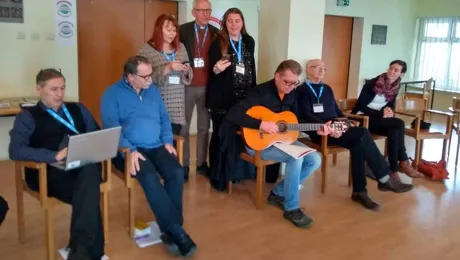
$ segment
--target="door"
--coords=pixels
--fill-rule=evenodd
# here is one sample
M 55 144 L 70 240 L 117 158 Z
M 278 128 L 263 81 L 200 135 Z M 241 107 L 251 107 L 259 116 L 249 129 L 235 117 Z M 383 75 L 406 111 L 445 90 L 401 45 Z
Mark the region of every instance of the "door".
M 175 15 L 176 19 L 178 19 L 178 3 L 171 1 L 158 1 L 147 0 L 145 3 L 145 40 L 149 40 L 153 34 L 154 24 L 157 18 L 162 14 L 166 13 Z
M 343 99 L 347 97 L 348 81 L 352 38 L 353 18 L 347 17 L 334 16 L 326 15 L 325 18 L 323 38 L 322 58 L 325 63 L 327 70 L 324 80 L 333 90 L 336 99 Z
M 177 15 L 177 3 L 149 0 L 99 0 L 95 1 L 77 1 L 78 54 L 79 84 L 79 100 L 85 105 L 100 124 L 100 100 L 105 89 L 122 77 L 124 63 L 128 57 L 135 55 L 148 38 L 145 37 L 145 31 L 146 20 L 151 21 L 151 26 L 158 15 L 164 12 L 171 12 L 172 3 L 176 7 L 175 11 Z M 144 11 L 150 6 L 150 12 Z M 147 20 L 146 13 L 150 16 Z

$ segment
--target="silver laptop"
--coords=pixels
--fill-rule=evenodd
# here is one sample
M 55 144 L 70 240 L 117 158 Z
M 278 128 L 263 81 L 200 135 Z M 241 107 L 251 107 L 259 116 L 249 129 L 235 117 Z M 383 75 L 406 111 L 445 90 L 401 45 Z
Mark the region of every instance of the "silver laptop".
M 75 135 L 69 137 L 66 161 L 49 164 L 52 166 L 64 170 L 72 170 L 88 164 L 101 162 L 115 157 L 117 153 L 121 131 L 121 126 L 110 128 L 83 134 Z

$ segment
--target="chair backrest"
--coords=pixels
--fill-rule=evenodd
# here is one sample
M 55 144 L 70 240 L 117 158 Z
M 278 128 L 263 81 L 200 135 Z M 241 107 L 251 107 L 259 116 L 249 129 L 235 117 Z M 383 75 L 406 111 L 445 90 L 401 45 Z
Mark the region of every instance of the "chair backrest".
M 357 102 L 357 99 L 355 98 L 353 99 L 341 99 L 336 101 L 340 110 L 342 110 L 344 112 L 351 111 L 353 109 Z
M 412 114 L 417 116 L 421 116 L 422 119 L 425 119 L 425 115 L 424 111 L 426 110 L 428 102 L 428 98 L 404 98 L 402 99 L 397 99 L 396 103 L 396 107 L 397 111 L 400 111 L 405 113 Z
M 453 96 L 452 107 L 455 110 L 459 110 L 460 112 L 460 98 L 454 97 Z

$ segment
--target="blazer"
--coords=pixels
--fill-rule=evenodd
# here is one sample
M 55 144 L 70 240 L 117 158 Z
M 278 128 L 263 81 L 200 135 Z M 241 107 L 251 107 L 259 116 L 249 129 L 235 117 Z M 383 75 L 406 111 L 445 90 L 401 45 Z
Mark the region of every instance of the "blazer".
M 234 87 L 232 70 L 228 68 L 222 72 L 216 75 L 213 71 L 214 66 L 222 57 L 222 53 L 219 39 L 217 36 L 212 42 L 209 51 L 209 77 L 206 89 L 206 107 L 209 109 L 222 109 L 227 110 L 236 103 L 234 92 Z M 242 39 L 251 55 L 250 59 L 252 59 L 252 86 L 256 86 L 256 73 L 254 53 L 255 49 L 255 40 L 249 35 L 247 34 L 242 37 Z M 231 54 L 235 53 L 230 44 L 227 53 Z
M 372 102 L 376 95 L 373 89 L 379 77 L 375 77 L 367 82 L 363 87 L 359 96 L 356 104 L 352 111 L 353 115 L 359 112 L 363 112 L 365 114 L 369 116 L 378 117 L 382 118 L 384 114 L 384 108 L 389 107 L 393 110 L 395 110 L 396 101 L 396 97 L 392 100 L 387 103 L 381 110 L 375 110 L 368 107 L 368 105 Z
M 194 50 L 196 42 L 196 38 L 195 31 L 194 27 L 195 21 L 193 21 L 181 25 L 179 29 L 179 39 L 184 45 L 186 49 L 189 58 L 190 64 L 193 68 L 194 64 L 193 60 L 194 54 Z M 213 40 L 215 35 L 218 31 L 218 29 L 210 24 L 208 24 L 208 33 L 210 36 L 212 41 L 212 38 Z

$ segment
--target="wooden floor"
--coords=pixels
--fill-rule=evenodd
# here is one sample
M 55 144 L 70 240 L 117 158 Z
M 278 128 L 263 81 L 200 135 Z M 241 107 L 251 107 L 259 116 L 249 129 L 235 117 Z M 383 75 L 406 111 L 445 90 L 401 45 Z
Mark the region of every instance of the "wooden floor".
M 304 259 L 321 260 L 366 259 L 383 260 L 414 259 L 439 260 L 460 259 L 460 234 L 458 226 L 460 214 L 460 184 L 453 166 L 449 166 L 451 178 L 443 182 L 434 182 L 427 180 L 415 180 L 415 190 L 405 194 L 383 193 L 376 190 L 376 183 L 370 180 L 368 186 L 370 194 L 381 206 L 381 212 L 371 212 L 350 201 L 351 190 L 347 185 L 348 154 L 340 154 L 337 166 L 330 169 L 329 190 L 324 196 L 320 192 L 320 176 L 319 171 L 304 183 L 305 187 L 301 192 L 301 206 L 315 219 L 312 228 L 301 231 L 283 219 L 280 209 L 267 206 L 264 211 L 257 211 L 253 204 L 254 184 L 250 182 L 234 187 L 234 193 L 230 195 L 213 191 L 204 177 L 192 173 L 190 182 L 185 185 L 184 198 L 185 227 L 198 246 L 198 250 L 193 259 L 213 260 Z M 25 195 L 25 201 L 27 240 L 25 244 L 18 243 L 15 194 L 12 161 L 0 162 L 1 175 L 0 192 L 10 203 L 10 211 L 0 230 L 0 259 L 15 260 L 36 260 L 45 259 L 44 228 L 44 215 L 40 210 L 38 202 Z M 110 237 L 106 251 L 111 260 L 128 259 L 172 259 L 161 244 L 140 249 L 129 238 L 126 230 L 127 216 L 127 193 L 120 180 L 114 179 L 115 188 L 110 195 Z M 70 214 L 70 206 L 60 205 L 55 212 L 55 228 L 58 248 L 67 245 Z M 441 141 L 427 141 L 424 146 L 424 159 L 435 160 L 440 159 Z M 151 221 L 153 216 L 140 189 L 139 191 L 137 213 L 142 220 Z M 414 141 L 407 140 L 408 147 L 413 147 Z M 271 185 L 265 185 L 267 195 Z

